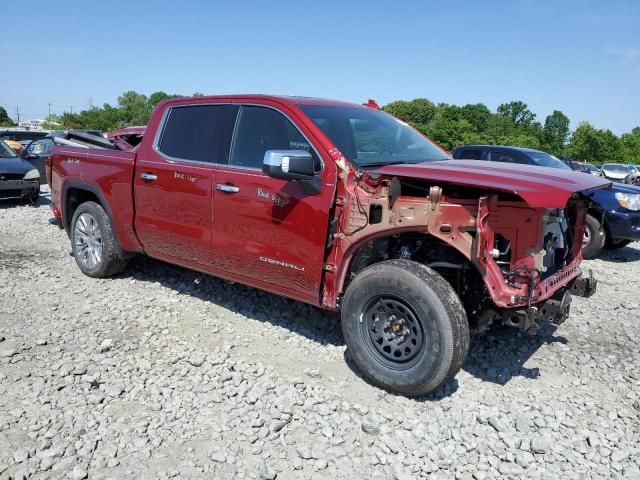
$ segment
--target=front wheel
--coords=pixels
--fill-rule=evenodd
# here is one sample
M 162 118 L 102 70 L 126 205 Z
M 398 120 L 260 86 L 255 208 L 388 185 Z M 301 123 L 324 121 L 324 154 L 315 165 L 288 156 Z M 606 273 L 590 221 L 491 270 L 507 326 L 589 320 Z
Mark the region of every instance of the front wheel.
M 102 206 L 91 201 L 80 204 L 73 215 L 71 226 L 71 238 L 73 255 L 81 271 L 90 277 L 101 278 L 112 276 L 122 271 L 126 264 L 126 260 L 120 256 L 117 242 L 110 219 Z
M 582 246 L 583 256 L 586 259 L 592 259 L 599 255 L 605 245 L 606 235 L 603 227 L 597 219 L 590 215 L 587 215 L 586 220 Z
M 409 396 L 425 395 L 439 389 L 453 378 L 461 368 L 468 352 L 469 344 L 469 326 L 463 306 L 451 286 L 435 271 L 419 263 L 406 260 L 391 260 L 378 263 L 364 269 L 350 284 L 345 294 L 342 306 L 342 329 L 347 346 L 357 366 L 372 383 L 389 391 Z

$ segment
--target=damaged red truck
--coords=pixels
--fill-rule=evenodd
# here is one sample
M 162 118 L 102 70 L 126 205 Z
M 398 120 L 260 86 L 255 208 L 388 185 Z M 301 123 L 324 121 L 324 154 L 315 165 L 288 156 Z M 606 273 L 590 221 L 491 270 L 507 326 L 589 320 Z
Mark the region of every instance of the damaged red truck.
M 56 146 L 46 168 L 55 215 L 70 237 L 77 265 L 87 276 L 104 277 L 123 271 L 129 257 L 140 252 L 161 260 L 273 292 L 329 310 L 341 310 L 344 338 L 354 361 L 372 383 L 403 395 L 422 395 L 438 389 L 457 374 L 468 352 L 470 331 L 483 331 L 496 321 L 534 334 L 542 320 L 559 324 L 568 317 L 571 294 L 590 296 L 595 292 L 596 280 L 581 271 L 581 246 L 588 201 L 584 194 L 609 182 L 593 176 L 536 167 L 458 160 L 404 123 L 369 104 L 365 106 L 310 98 L 243 95 L 171 99 L 157 106 L 136 151 Z

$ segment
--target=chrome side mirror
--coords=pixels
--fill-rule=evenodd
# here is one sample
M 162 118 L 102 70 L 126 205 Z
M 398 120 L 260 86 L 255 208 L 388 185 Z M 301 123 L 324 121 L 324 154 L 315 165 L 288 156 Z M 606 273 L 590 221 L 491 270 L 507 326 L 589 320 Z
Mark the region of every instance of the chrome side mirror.
M 262 169 L 264 173 L 270 177 L 287 180 L 308 180 L 313 179 L 315 172 L 314 170 L 315 164 L 313 157 L 309 152 L 302 150 L 269 150 L 265 152 Z

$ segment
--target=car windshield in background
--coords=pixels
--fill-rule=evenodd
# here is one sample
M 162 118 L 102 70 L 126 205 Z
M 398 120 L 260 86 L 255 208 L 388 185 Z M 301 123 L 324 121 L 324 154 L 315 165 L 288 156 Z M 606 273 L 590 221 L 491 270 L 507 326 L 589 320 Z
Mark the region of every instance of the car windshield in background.
M 13 149 L 10 148 L 7 144 L 0 140 L 0 158 L 13 158 L 17 157 L 17 156 Z
M 603 169 L 614 172 L 621 173 L 629 173 L 630 169 L 625 165 L 615 164 L 607 164 L 603 166 Z
M 355 107 L 319 106 L 308 106 L 302 105 L 301 109 L 347 158 L 355 164 L 362 167 L 402 163 L 417 163 L 450 159 L 446 153 L 408 125 L 381 111 Z
M 547 153 L 543 152 L 532 151 L 528 151 L 527 153 L 537 165 L 541 166 L 555 168 L 560 169 L 573 170 L 568 165 L 556 157 Z

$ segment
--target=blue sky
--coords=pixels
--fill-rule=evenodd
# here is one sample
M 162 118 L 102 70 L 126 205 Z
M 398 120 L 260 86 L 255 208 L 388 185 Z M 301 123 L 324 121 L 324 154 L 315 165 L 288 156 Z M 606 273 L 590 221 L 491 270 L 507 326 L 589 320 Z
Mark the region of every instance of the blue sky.
M 359 102 L 372 98 L 383 104 L 393 100 L 426 97 L 433 101 L 459 104 L 483 102 L 492 109 L 509 100 L 524 100 L 542 121 L 555 108 L 567 113 L 574 129 L 584 119 L 620 134 L 640 124 L 640 2 L 636 0 L 544 0 L 358 1 L 250 1 L 216 2 L 203 0 L 106 2 L 31 0 L 3 2 L 0 54 L 5 63 L 4 74 L 0 76 L 0 102 L 13 116 L 18 105 L 24 119 L 46 117 L 49 101 L 53 112 L 75 111 L 106 102 L 115 103 L 118 95 L 127 89 L 149 94 L 160 89 L 170 93 L 267 93 L 317 96 Z

